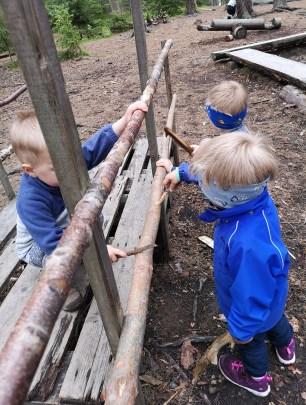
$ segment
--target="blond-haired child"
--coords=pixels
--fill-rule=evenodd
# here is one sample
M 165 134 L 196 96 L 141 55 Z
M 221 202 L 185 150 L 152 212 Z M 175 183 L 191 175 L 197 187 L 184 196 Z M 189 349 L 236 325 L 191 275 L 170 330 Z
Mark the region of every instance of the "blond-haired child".
M 51 254 L 56 247 L 68 222 L 68 217 L 55 172 L 51 161 L 45 141 L 36 116 L 33 111 L 18 113 L 16 118 L 11 127 L 10 136 L 13 148 L 21 164 L 22 172 L 16 205 L 17 211 L 17 226 L 16 245 L 18 257 L 27 263 L 42 267 L 47 256 Z M 123 131 L 135 110 L 139 109 L 147 112 L 147 107 L 145 103 L 138 101 L 129 106 L 122 118 L 112 124 L 104 126 L 88 139 L 82 146 L 82 151 L 88 170 L 98 165 L 106 156 Z M 70 298 L 66 304 L 66 310 L 75 310 L 81 302 L 81 289 L 76 284 L 70 294 Z M 108 250 L 111 260 L 115 261 L 120 257 L 126 257 L 125 252 L 108 245 Z
M 199 216 L 205 222 L 215 222 L 214 239 L 214 276 L 218 303 L 227 320 L 228 331 L 236 342 L 241 359 L 229 354 L 222 355 L 219 360 L 219 367 L 226 379 L 258 396 L 263 397 L 269 395 L 271 378 L 267 373 L 268 365 L 268 356 L 265 338 L 269 339 L 275 348 L 278 360 L 284 365 L 295 363 L 295 342 L 292 329 L 284 313 L 287 298 L 289 261 L 288 251 L 281 238 L 281 232 L 277 210 L 267 188 L 269 180 L 273 179 L 277 172 L 277 164 L 271 148 L 263 137 L 254 134 L 242 132 L 234 132 L 231 137 L 226 134 L 203 140 L 193 157 L 190 165 L 186 164 L 177 168 L 166 176 L 164 185 L 173 191 L 181 181 L 198 184 L 211 206 Z M 164 166 L 163 162 L 157 164 Z

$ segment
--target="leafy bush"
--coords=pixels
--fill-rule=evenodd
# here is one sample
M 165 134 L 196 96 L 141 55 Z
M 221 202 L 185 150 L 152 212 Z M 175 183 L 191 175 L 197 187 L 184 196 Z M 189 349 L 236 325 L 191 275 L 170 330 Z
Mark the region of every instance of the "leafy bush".
M 165 1 L 161 0 L 144 0 L 144 6 L 145 12 L 149 14 L 151 16 L 158 16 L 164 13 L 166 13 L 171 16 L 172 15 L 176 15 L 182 13 L 183 9 L 185 5 L 185 1 L 183 0 L 169 0 Z
M 78 57 L 83 54 L 83 53 L 79 45 L 81 38 L 80 33 L 77 28 L 73 26 L 72 21 L 72 17 L 68 9 L 65 5 L 59 5 L 53 7 L 53 16 L 54 28 L 55 32 L 59 34 L 56 40 L 57 46 L 58 44 L 61 50 L 60 53 L 61 58 L 66 59 L 74 58 Z
M 123 32 L 133 28 L 132 19 L 130 14 L 129 13 L 126 13 L 122 14 L 111 14 L 109 17 L 109 27 L 111 31 L 111 32 L 116 33 Z
M 0 52 L 2 52 L 6 51 L 10 53 L 11 51 L 11 47 L 9 38 L 9 34 L 6 28 L 3 20 L 0 14 Z

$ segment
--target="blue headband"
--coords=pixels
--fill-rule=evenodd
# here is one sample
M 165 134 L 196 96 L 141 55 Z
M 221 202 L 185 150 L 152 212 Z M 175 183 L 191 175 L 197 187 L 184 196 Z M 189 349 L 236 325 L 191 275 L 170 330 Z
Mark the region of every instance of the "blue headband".
M 241 128 L 243 124 L 243 120 L 247 114 L 247 106 L 240 112 L 238 114 L 232 115 L 226 114 L 216 110 L 211 105 L 207 104 L 205 106 L 206 113 L 207 111 L 208 116 L 214 125 L 219 128 L 227 130 L 234 130 L 239 129 Z

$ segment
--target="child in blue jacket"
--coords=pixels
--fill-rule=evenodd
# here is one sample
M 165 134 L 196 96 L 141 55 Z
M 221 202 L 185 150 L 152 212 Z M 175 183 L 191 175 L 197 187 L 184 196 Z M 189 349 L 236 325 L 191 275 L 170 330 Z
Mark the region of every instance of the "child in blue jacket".
M 10 135 L 13 148 L 21 164 L 22 172 L 16 205 L 17 211 L 17 226 L 16 245 L 18 257 L 25 262 L 42 268 L 46 259 L 56 247 L 68 223 L 69 219 L 45 141 L 35 114 L 33 111 L 18 113 L 16 118 L 11 127 Z M 134 111 L 138 109 L 147 112 L 147 106 L 144 102 L 138 101 L 129 106 L 122 118 L 112 124 L 107 125 L 101 128 L 82 145 L 83 156 L 89 171 L 105 159 L 109 152 L 124 130 Z M 71 311 L 77 309 L 81 302 L 82 290 L 84 286 L 81 275 L 78 271 L 64 309 Z M 112 261 L 116 261 L 120 257 L 126 257 L 125 252 L 108 245 L 108 252 Z
M 263 398 L 269 394 L 271 377 L 267 375 L 268 357 L 265 339 L 269 339 L 275 348 L 278 360 L 284 365 L 295 363 L 295 343 L 292 328 L 284 314 L 288 290 L 288 280 L 289 260 L 288 251 L 282 240 L 277 210 L 267 188 L 268 181 L 276 177 L 277 165 L 271 149 L 263 138 L 254 134 L 242 132 L 234 132 L 231 136 L 224 134 L 217 137 L 203 140 L 195 153 L 190 166 L 186 162 L 166 175 L 164 185 L 173 191 L 181 181 L 198 184 L 204 195 L 209 201 L 210 207 L 199 216 L 202 220 L 208 222 L 215 222 L 214 241 L 214 275 L 218 303 L 227 320 L 228 330 L 237 345 L 242 360 L 230 354 L 223 354 L 219 360 L 219 367 L 224 376 L 233 383 Z M 162 160 L 157 164 L 169 170 L 170 162 Z

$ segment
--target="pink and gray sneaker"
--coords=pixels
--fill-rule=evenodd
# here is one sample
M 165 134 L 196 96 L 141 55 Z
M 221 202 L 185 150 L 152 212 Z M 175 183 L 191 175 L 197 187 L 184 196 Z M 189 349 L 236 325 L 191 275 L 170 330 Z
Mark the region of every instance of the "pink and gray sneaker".
M 225 378 L 234 384 L 240 387 L 245 389 L 255 395 L 261 397 L 265 397 L 269 394 L 271 389 L 269 383 L 272 381 L 272 377 L 268 375 L 256 379 L 250 376 L 245 370 L 243 363 L 235 357 L 230 354 L 225 354 L 219 357 L 219 366 L 220 370 Z
M 296 338 L 292 337 L 288 345 L 280 348 L 275 348 L 277 357 L 280 362 L 285 365 L 289 365 L 295 363 L 296 358 L 295 351 L 295 339 Z

